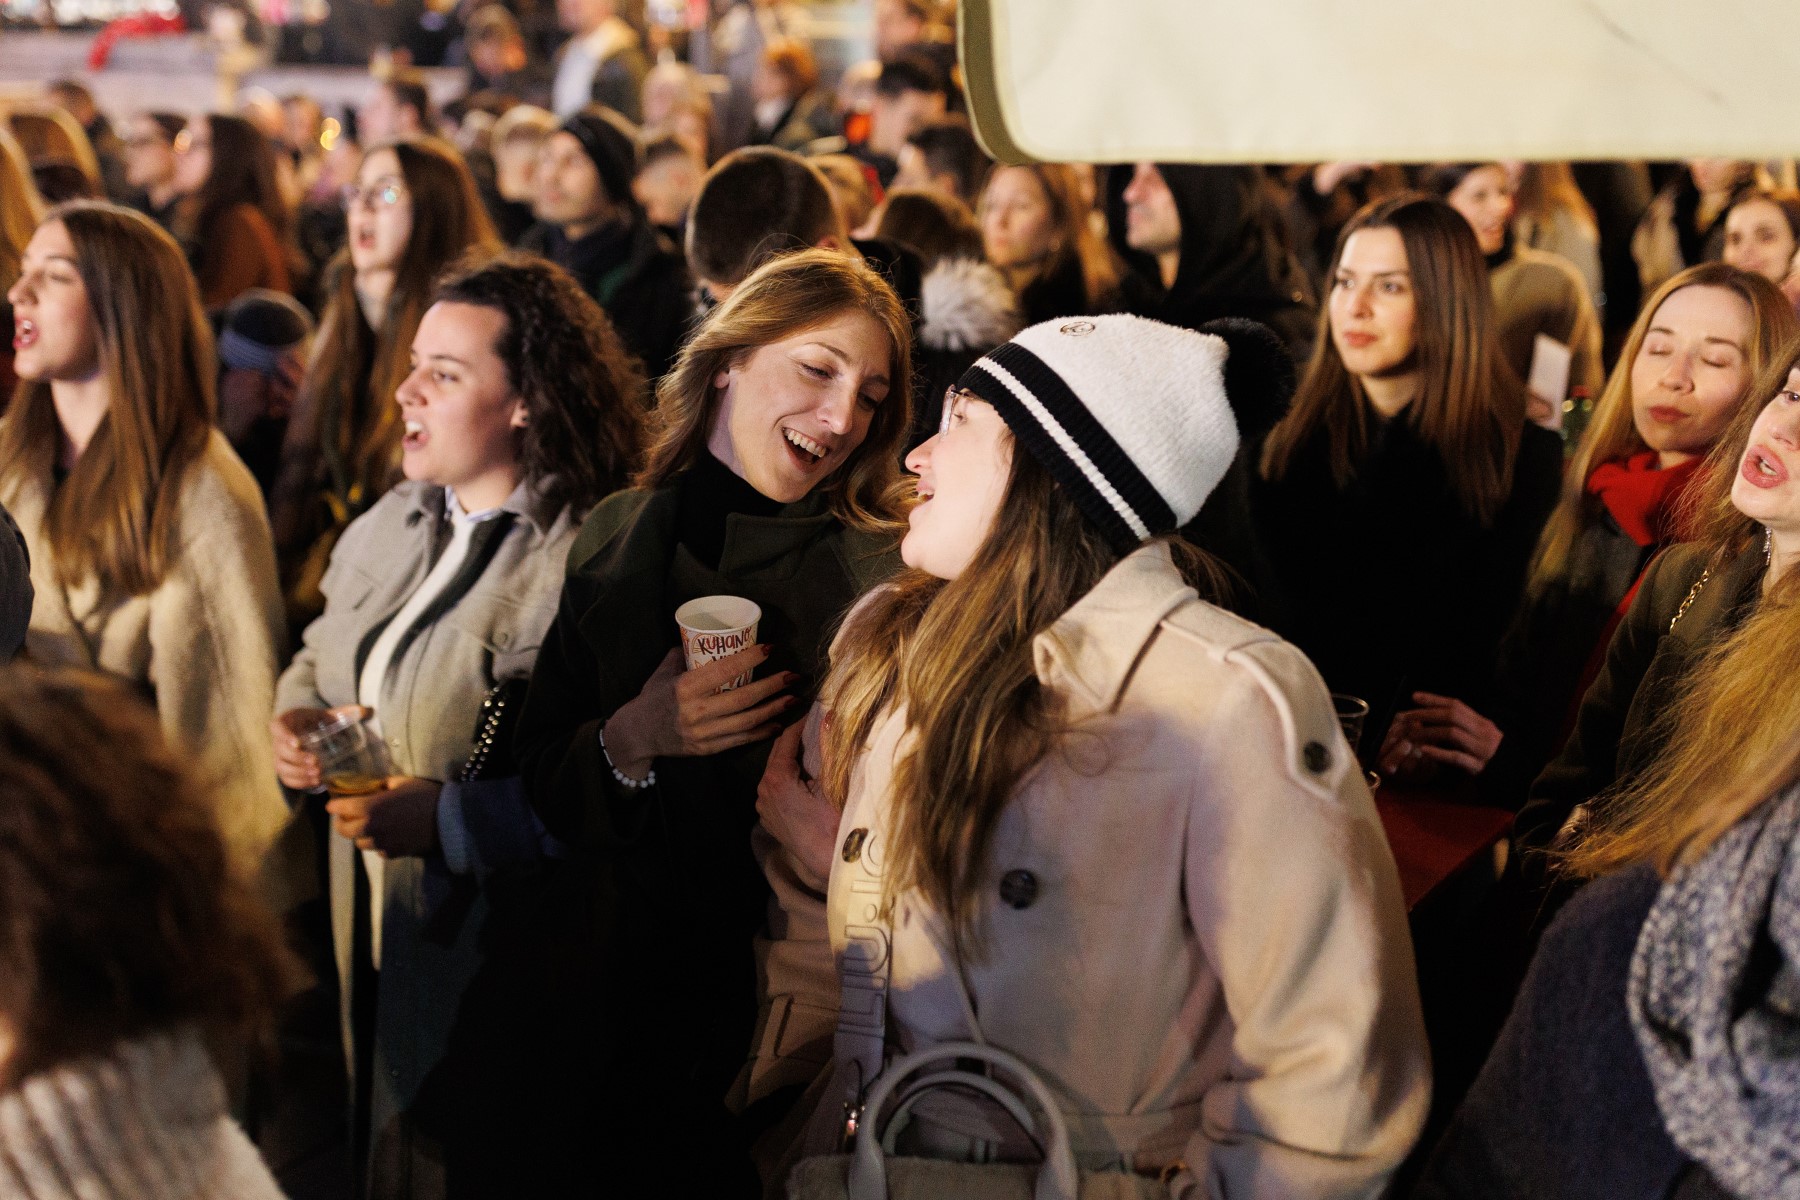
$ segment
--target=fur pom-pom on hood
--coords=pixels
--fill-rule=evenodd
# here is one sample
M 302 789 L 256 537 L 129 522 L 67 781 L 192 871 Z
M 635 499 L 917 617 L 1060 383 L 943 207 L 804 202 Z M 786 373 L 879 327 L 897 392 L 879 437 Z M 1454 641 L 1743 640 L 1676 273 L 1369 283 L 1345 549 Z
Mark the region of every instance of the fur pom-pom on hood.
M 973 259 L 944 259 L 926 273 L 921 284 L 921 322 L 918 340 L 927 349 L 941 351 L 984 351 L 1009 340 L 1024 327 L 1017 300 L 1001 274 L 987 263 Z

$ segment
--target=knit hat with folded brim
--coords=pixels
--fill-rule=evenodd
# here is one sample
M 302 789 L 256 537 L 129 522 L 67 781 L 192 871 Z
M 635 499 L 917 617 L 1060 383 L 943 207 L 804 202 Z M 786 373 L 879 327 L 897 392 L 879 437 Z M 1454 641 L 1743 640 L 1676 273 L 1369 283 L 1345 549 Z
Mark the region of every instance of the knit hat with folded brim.
M 559 128 L 576 139 L 595 166 L 608 199 L 614 204 L 630 206 L 636 203 L 631 184 L 638 170 L 637 129 L 629 120 L 614 110 L 603 106 L 590 104 L 570 116 Z
M 996 407 L 1020 445 L 1042 464 L 1121 553 L 1156 535 L 1171 532 L 1192 520 L 1232 463 L 1240 444 L 1239 432 L 1226 391 L 1226 365 L 1232 348 L 1226 339 L 1124 314 L 1047 321 L 1031 327 L 976 361 L 957 385 Z

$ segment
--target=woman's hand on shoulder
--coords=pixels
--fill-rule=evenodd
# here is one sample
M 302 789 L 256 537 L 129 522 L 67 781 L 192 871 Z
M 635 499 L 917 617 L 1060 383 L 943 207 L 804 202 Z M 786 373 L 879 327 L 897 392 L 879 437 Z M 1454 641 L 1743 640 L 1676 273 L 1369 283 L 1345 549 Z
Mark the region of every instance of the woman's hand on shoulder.
M 793 672 L 782 672 L 723 691 L 731 681 L 767 660 L 771 647 L 759 645 L 686 671 L 680 648 L 672 650 L 634 699 L 622 706 L 604 726 L 605 747 L 614 767 L 632 778 L 645 778 L 657 757 L 703 757 L 774 736 L 780 729 L 778 717 L 798 702 L 798 698 L 784 692 L 801 678 Z
M 757 792 L 757 814 L 765 830 L 787 850 L 803 883 L 821 893 L 827 888 L 841 812 L 826 796 L 819 781 L 805 778 L 801 769 L 802 734 L 807 722 L 797 722 L 780 735 L 773 747 Z
M 1497 751 L 1504 734 L 1496 724 L 1458 699 L 1425 692 L 1414 692 L 1412 698 L 1418 707 L 1398 712 L 1386 733 L 1378 760 L 1381 774 L 1402 779 L 1418 777 L 1437 767 L 1451 767 L 1472 775 L 1480 773 Z

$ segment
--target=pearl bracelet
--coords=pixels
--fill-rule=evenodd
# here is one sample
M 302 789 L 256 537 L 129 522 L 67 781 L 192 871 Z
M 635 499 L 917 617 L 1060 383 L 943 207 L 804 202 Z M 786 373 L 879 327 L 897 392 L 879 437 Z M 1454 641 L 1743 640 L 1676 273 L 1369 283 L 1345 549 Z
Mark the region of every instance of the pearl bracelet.
M 640 790 L 654 786 L 656 782 L 656 774 L 653 766 L 643 780 L 635 779 L 625 774 L 612 760 L 604 742 L 604 725 L 598 730 L 598 739 L 603 756 L 615 779 L 621 785 L 632 790 Z

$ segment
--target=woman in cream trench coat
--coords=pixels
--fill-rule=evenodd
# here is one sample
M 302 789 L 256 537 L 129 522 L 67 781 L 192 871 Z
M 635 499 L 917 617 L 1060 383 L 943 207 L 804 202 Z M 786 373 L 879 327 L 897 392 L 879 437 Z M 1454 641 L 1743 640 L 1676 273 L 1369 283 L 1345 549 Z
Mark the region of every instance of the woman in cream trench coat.
M 793 899 L 828 872 L 823 926 L 796 905 L 792 931 L 827 935 L 841 981 L 832 1082 L 824 1086 L 807 1148 L 826 1153 L 859 1081 L 880 1070 L 880 1045 L 905 1053 L 951 1039 L 983 1041 L 1023 1058 L 1057 1095 L 1083 1169 L 1165 1174 L 1175 1196 L 1377 1196 L 1416 1138 L 1429 1104 L 1429 1073 L 1403 901 L 1373 801 L 1312 664 L 1280 638 L 1198 599 L 1160 535 L 1191 516 L 1237 448 L 1223 389 L 1224 341 L 1129 317 L 1036 326 L 976 365 L 949 402 L 943 431 L 909 457 L 922 496 L 901 551 L 914 571 L 866 600 L 847 620 L 834 651 L 821 786 L 802 782 L 795 731 L 774 756 L 759 808 L 782 852 L 766 856 L 782 896 Z M 917 1104 L 900 1152 L 973 1161 L 1035 1158 L 1011 1121 L 984 1102 L 938 1092 Z M 1008 753 L 1018 705 L 997 704 L 982 682 L 1010 670 L 1062 730 L 1011 780 L 956 773 L 957 764 Z M 770 997 L 790 1015 L 832 1005 L 830 995 L 779 995 L 787 972 L 771 968 Z M 954 649 L 968 676 L 931 658 L 959 621 L 985 637 Z M 931 858 L 944 832 L 975 869 L 946 880 Z M 926 718 L 914 718 L 913 680 L 937 680 Z M 841 779 L 847 802 L 839 821 L 823 799 Z M 775 1078 L 766 1034 L 752 1074 Z

